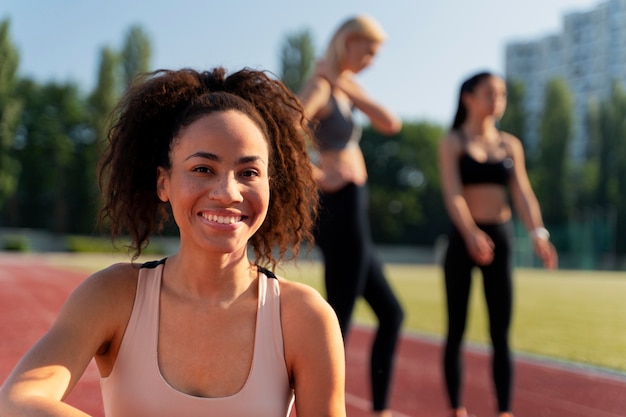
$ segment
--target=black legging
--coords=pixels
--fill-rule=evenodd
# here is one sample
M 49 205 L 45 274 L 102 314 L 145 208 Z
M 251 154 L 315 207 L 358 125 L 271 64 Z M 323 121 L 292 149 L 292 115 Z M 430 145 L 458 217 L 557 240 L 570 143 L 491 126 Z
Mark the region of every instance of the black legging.
M 497 225 L 479 225 L 479 227 L 489 235 L 495 244 L 495 254 L 493 262 L 489 265 L 478 267 L 482 270 L 484 292 L 488 310 L 491 340 L 493 348 L 492 375 L 496 390 L 499 412 L 510 411 L 510 399 L 512 387 L 513 367 L 508 338 L 512 312 L 512 222 Z M 444 263 L 445 281 L 447 300 L 448 330 L 444 356 L 444 366 L 446 385 L 451 407 L 457 409 L 460 405 L 460 387 L 462 376 L 461 346 L 466 323 L 468 302 L 471 284 L 471 269 L 477 265 L 468 255 L 465 244 L 457 229 L 453 228 L 449 237 L 449 243 Z
M 368 219 L 368 197 L 366 187 L 349 184 L 337 192 L 321 194 L 320 211 L 316 236 L 316 242 L 323 254 L 325 265 L 325 280 L 327 299 L 337 314 L 345 342 L 356 300 L 362 295 L 377 316 L 379 323 L 371 353 L 371 385 L 373 401 L 373 409 L 377 411 L 386 409 L 396 345 L 404 315 L 402 308 L 385 278 L 382 266 L 376 255 L 370 235 Z

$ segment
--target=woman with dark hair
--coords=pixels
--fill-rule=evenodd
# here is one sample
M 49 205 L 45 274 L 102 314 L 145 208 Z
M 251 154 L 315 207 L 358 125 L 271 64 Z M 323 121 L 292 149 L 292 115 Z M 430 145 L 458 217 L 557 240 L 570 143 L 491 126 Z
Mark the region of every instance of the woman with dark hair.
M 297 255 L 301 241 L 311 241 L 317 194 L 304 139 L 307 131 L 300 102 L 279 82 L 258 71 L 244 70 L 228 75 L 220 68 L 208 72 L 163 70 L 150 74 L 130 87 L 117 108 L 107 150 L 101 159 L 100 176 L 103 198 L 102 218 L 110 224 L 114 238 L 129 233 L 135 260 L 164 223 L 173 218 L 180 232 L 180 250 L 164 259 L 143 264 L 119 263 L 93 274 L 71 294 L 48 333 L 24 356 L 0 390 L 0 416 L 82 416 L 86 414 L 63 402 L 94 357 L 99 369 L 105 413 L 108 417 L 211 416 L 288 416 L 295 398 L 298 416 L 345 416 L 344 393 L 344 352 L 339 325 L 333 310 L 319 294 L 309 287 L 277 278 L 272 271 L 289 250 Z M 254 262 L 249 261 L 247 247 L 252 247 Z
M 442 189 L 445 205 L 452 222 L 444 265 L 448 325 L 444 356 L 444 371 L 447 392 L 453 417 L 467 417 L 467 412 L 461 401 L 461 386 L 462 374 L 461 347 L 466 321 L 473 267 L 478 267 L 482 271 L 484 292 L 489 314 L 490 335 L 493 347 L 492 372 L 497 398 L 499 417 L 510 417 L 513 367 L 509 344 L 509 330 L 512 313 L 513 292 L 512 277 L 512 210 L 509 204 L 509 193 L 517 213 L 529 231 L 536 252 L 547 268 L 555 268 L 557 264 L 556 250 L 549 240 L 549 234 L 543 224 L 540 208 L 528 178 L 522 145 L 518 138 L 497 129 L 496 122 L 503 116 L 506 106 L 506 84 L 502 78 L 487 72 L 481 72 L 462 83 L 457 111 L 452 128 L 442 140 L 439 149 Z
M 369 16 L 356 16 L 343 22 L 331 38 L 324 59 L 319 61 L 315 73 L 304 87 L 301 96 L 306 115 L 314 122 L 314 144 L 319 154 L 319 164 L 313 168 L 321 191 L 320 208 L 316 240 L 324 258 L 326 294 L 328 300 L 337 313 L 344 338 L 348 336 L 352 314 L 356 302 L 360 296 L 370 305 L 379 322 L 371 354 L 370 372 L 374 415 L 389 416 L 388 398 L 391 384 L 394 354 L 403 318 L 403 310 L 386 278 L 372 241 L 369 226 L 366 166 L 360 146 L 361 130 L 352 118 L 353 111 L 357 109 L 370 120 L 372 126 L 384 134 L 391 135 L 400 131 L 402 123 L 395 115 L 368 95 L 356 81 L 356 75 L 371 64 L 386 36 L 378 22 Z

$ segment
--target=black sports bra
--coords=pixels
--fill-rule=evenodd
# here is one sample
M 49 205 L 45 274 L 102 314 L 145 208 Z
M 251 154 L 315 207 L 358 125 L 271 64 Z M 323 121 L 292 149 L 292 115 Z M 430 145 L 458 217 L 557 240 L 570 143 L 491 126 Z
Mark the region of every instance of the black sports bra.
M 491 161 L 481 162 L 477 161 L 466 152 L 461 157 L 459 161 L 460 174 L 463 185 L 482 184 L 497 184 L 505 186 L 508 184 L 513 168 L 513 162 L 512 158 L 508 157 L 498 161 Z
M 463 185 L 484 184 L 496 184 L 506 186 L 512 174 L 514 164 L 513 159 L 508 156 L 500 160 L 480 162 L 475 159 L 465 151 L 459 159 L 459 168 L 461 180 Z M 458 133 L 465 148 L 465 136 L 459 129 Z

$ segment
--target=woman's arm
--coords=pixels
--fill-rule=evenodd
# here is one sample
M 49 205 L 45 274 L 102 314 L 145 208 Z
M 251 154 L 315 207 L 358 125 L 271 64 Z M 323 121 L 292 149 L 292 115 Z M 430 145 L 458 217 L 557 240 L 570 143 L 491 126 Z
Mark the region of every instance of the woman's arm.
M 402 127 L 402 121 L 391 111 L 370 97 L 361 86 L 359 86 L 353 76 L 341 75 L 335 82 L 335 86 L 346 94 L 355 106 L 368 117 L 373 127 L 384 135 L 393 135 L 399 133 Z
M 298 417 L 345 417 L 345 362 L 343 341 L 335 312 L 317 291 L 301 284 L 281 281 L 281 312 L 286 361 L 295 392 L 295 403 Z
M 0 413 L 3 417 L 32 416 L 86 416 L 86 414 L 62 402 L 75 386 L 93 357 L 106 346 L 116 332 L 114 321 L 119 312 L 111 311 L 109 300 L 114 296 L 110 288 L 111 281 L 100 273 L 92 276 L 79 286 L 68 298 L 52 326 L 47 332 L 20 361 L 0 389 Z
M 299 97 L 303 106 L 305 117 L 310 120 L 314 120 L 327 105 L 330 99 L 332 88 L 330 81 L 322 74 L 323 63 L 318 63 L 314 74 L 305 84 L 299 94 Z
M 519 139 L 507 133 L 506 140 L 514 160 L 514 170 L 510 185 L 511 187 L 511 198 L 516 211 L 530 234 L 535 251 L 542 260 L 546 268 L 555 268 L 557 265 L 557 255 L 556 250 L 549 240 L 549 235 L 545 229 L 542 217 L 539 203 L 530 183 L 526 169 L 523 147 Z M 540 231 L 543 233 L 536 233 Z
M 466 200 L 462 192 L 462 184 L 459 171 L 458 162 L 462 149 L 458 138 L 454 133 L 450 133 L 440 141 L 439 150 L 439 163 L 442 193 L 445 207 L 451 220 L 462 236 L 469 254 L 478 264 L 485 265 L 492 262 L 494 244 L 490 237 L 479 228 L 473 218 Z

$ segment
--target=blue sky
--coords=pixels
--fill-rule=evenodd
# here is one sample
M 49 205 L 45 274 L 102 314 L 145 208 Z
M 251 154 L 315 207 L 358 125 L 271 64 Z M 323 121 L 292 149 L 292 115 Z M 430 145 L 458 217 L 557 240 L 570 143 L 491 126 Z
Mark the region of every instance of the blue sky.
M 464 78 L 479 70 L 487 69 L 500 73 L 504 72 L 504 51 L 507 42 L 533 39 L 561 31 L 564 13 L 589 11 L 604 0 L 330 0 L 304 1 L 294 0 L 153 0 L 149 1 L 127 0 L 1 0 L 0 19 L 11 18 L 11 38 L 20 51 L 20 74 L 42 81 L 75 81 L 87 92 L 94 86 L 100 50 L 104 45 L 120 50 L 126 32 L 131 25 L 140 24 L 149 35 L 153 49 L 152 65 L 153 69 L 190 67 L 207 69 L 220 65 L 232 70 L 246 66 L 280 73 L 279 56 L 282 43 L 287 35 L 306 28 L 312 32 L 317 52 L 322 52 L 332 32 L 344 18 L 359 13 L 370 14 L 380 21 L 389 36 L 373 66 L 358 77 L 369 93 L 397 112 L 406 120 L 425 120 L 448 125 L 453 115 L 458 87 Z

